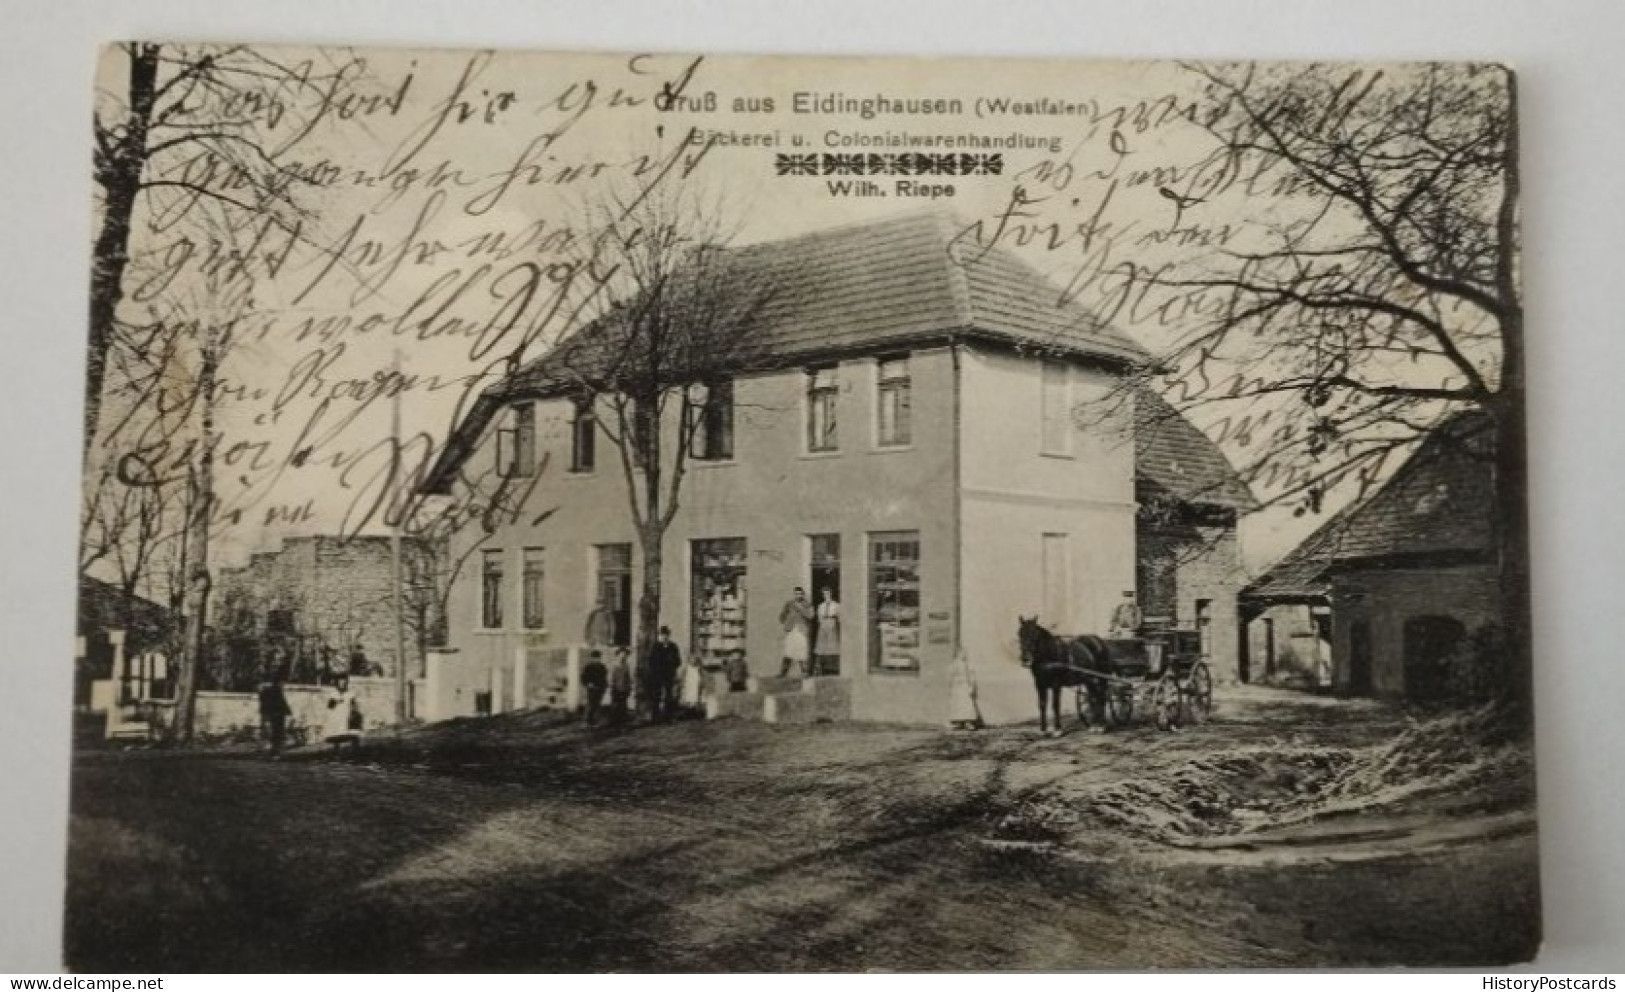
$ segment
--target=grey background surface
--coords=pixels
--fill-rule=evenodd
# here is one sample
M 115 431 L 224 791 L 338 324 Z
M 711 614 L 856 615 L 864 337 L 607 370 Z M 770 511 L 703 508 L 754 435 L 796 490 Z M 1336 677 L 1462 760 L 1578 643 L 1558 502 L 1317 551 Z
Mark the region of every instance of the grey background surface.
M 128 37 L 555 49 L 1198 57 L 1489 58 L 1512 62 L 1523 71 L 1526 241 L 1537 629 L 1538 735 L 1547 937 L 1539 971 L 1625 971 L 1625 609 L 1620 564 L 1625 558 L 1625 445 L 1619 370 L 1625 363 L 1625 320 L 1620 307 L 1625 199 L 1621 194 L 1625 9 L 1607 0 L 1359 0 L 1158 0 L 1140 3 L 1070 2 L 724 2 L 359 0 L 338 4 L 156 0 L 138 5 L 87 0 L 32 4 L 0 3 L 0 302 L 0 412 L 5 466 L 0 489 L 0 972 L 53 972 L 58 966 L 67 794 L 74 560 L 91 197 L 89 120 L 96 46 Z

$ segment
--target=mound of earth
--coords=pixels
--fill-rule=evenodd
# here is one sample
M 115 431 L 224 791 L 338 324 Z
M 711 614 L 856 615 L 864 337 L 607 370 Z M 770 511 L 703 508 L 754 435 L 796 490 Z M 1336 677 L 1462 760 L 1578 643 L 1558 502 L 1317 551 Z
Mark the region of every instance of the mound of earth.
M 1355 748 L 1265 744 L 1192 759 L 1151 775 L 1086 788 L 1065 780 L 1026 795 L 1002 812 L 993 831 L 1000 839 L 1040 841 L 1104 832 L 1184 847 L 1217 837 L 1236 837 L 1337 816 L 1394 809 L 1411 802 L 1447 796 L 1458 807 L 1485 813 L 1503 810 L 1532 800 L 1533 759 L 1528 744 L 1509 731 L 1506 718 L 1492 707 L 1417 722 L 1386 744 Z

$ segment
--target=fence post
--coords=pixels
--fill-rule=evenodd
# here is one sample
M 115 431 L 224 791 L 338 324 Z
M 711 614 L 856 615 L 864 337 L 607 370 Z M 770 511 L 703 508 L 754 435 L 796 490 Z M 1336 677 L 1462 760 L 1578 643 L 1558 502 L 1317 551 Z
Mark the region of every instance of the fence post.
M 527 649 L 523 646 L 519 646 L 514 649 L 514 664 L 512 685 L 513 697 L 513 709 L 520 710 L 528 708 L 527 691 L 528 674 L 527 669 Z
M 580 682 L 581 652 L 581 645 L 569 645 L 566 649 L 566 679 L 565 702 L 567 711 L 573 712 L 582 706 Z

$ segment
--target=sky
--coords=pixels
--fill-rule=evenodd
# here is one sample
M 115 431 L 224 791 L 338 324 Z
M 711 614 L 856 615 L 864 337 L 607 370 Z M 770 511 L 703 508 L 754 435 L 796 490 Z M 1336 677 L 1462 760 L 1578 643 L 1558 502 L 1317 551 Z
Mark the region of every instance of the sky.
M 1178 303 L 1130 293 L 1125 268 L 1201 264 L 1203 254 L 1263 237 L 1281 206 L 1225 188 L 1211 137 L 1186 119 L 1202 105 L 1194 76 L 1174 63 L 823 59 L 266 48 L 226 52 L 219 61 L 230 87 L 189 93 L 153 140 L 169 143 L 148 165 L 149 189 L 138 202 L 120 319 L 157 337 L 187 327 L 165 367 L 173 414 L 155 434 L 149 409 L 161 396 L 150 382 L 110 401 L 94 453 L 106 464 L 133 457 L 144 472 L 184 463 L 186 405 L 206 328 L 232 328 L 221 360 L 216 485 L 223 511 L 212 554 L 226 566 L 291 534 L 381 531 L 395 415 L 409 460 L 429 458 L 481 388 L 545 350 L 583 318 L 596 285 L 579 261 L 604 198 L 676 190 L 707 203 L 738 245 L 922 209 L 946 210 L 980 236 L 1014 250 L 1069 297 L 1156 353 L 1201 319 Z M 883 196 L 837 195 L 828 176 L 780 174 L 780 154 L 899 154 L 920 141 L 963 138 L 998 144 L 999 168 L 976 175 L 920 179 L 907 195 L 886 178 Z M 1253 515 L 1242 526 L 1243 556 L 1255 572 L 1284 553 L 1323 518 L 1281 507 Z M 113 120 L 127 91 L 128 60 L 110 47 L 98 75 L 98 113 Z M 276 176 L 269 214 L 238 209 Z M 187 50 L 170 49 L 158 85 L 185 71 Z M 217 119 L 237 122 L 229 140 L 199 140 Z M 1169 188 L 1186 191 L 1192 203 L 1175 205 Z M 389 386 L 403 382 L 397 411 Z

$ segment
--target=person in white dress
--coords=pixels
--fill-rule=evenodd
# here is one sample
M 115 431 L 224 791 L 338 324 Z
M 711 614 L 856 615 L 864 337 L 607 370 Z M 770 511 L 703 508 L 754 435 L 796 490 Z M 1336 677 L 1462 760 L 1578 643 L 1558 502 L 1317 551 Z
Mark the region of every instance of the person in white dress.
M 341 676 L 335 681 L 333 694 L 329 697 L 325 728 L 325 740 L 337 750 L 346 744 L 357 747 L 360 741 L 360 728 L 352 725 L 352 713 L 360 715 L 356 700 L 349 686 L 349 680 Z
M 951 675 L 950 690 L 950 725 L 957 729 L 979 730 L 985 725 L 979 710 L 976 684 L 966 656 L 962 650 L 957 653 Z
M 815 675 L 840 675 L 840 605 L 830 587 L 826 586 L 819 591 L 821 599 L 816 608 L 816 624 L 813 649 Z

